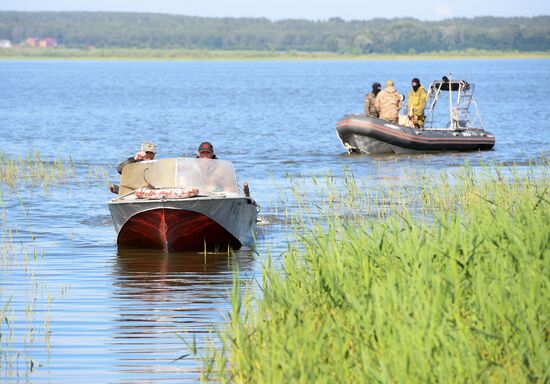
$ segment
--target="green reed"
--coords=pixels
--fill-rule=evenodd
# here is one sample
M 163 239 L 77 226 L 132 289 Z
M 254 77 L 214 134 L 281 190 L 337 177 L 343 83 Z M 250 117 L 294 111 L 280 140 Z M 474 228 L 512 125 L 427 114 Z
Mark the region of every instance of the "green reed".
M 100 182 L 106 186 L 109 184 L 110 176 L 113 172 L 117 172 L 114 166 L 106 166 L 97 164 L 87 165 L 87 170 L 86 179 L 90 186 Z
M 14 187 L 21 182 L 28 182 L 34 185 L 39 184 L 46 188 L 48 185 L 64 183 L 75 175 L 75 169 L 71 157 L 64 161 L 59 159 L 48 160 L 42 159 L 40 153 L 35 151 L 25 157 L 10 158 L 6 154 L 0 153 L 0 183 L 4 183 L 10 187 Z
M 50 353 L 51 295 L 48 294 L 48 300 L 45 304 L 44 296 L 47 290 L 46 284 L 40 272 L 44 258 L 43 251 L 36 248 L 33 243 L 36 236 L 32 235 L 28 240 L 23 241 L 19 239 L 20 231 L 9 223 L 9 213 L 13 214 L 15 209 L 21 209 L 28 231 L 32 234 L 29 212 L 19 195 L 15 195 L 20 205 L 6 210 L 4 200 L 4 192 L 0 190 L 0 212 L 2 232 L 2 242 L 0 246 L 0 278 L 7 279 L 14 274 L 19 279 L 24 279 L 26 288 L 15 292 L 8 284 L 5 288 L 11 296 L 5 301 L 5 293 L 0 285 L 0 376 L 7 378 L 28 375 L 42 365 L 32 357 L 41 347 Z
M 256 288 L 252 284 L 242 288 L 237 278 L 232 296 L 232 309 L 227 329 L 219 333 L 220 345 L 204 355 L 203 379 L 234 383 L 267 382 L 275 383 L 436 382 L 546 383 L 550 375 L 550 289 L 550 180 L 546 163 L 523 174 L 514 169 L 490 168 L 476 172 L 467 167 L 447 175 L 411 175 L 417 181 L 406 187 L 374 188 L 358 184 L 352 175 L 346 175 L 343 186 L 337 188 L 328 177 L 321 204 L 315 209 L 302 200 L 293 224 L 297 242 L 289 245 L 282 264 L 275 267 L 268 259 Z M 294 195 L 304 198 L 304 189 L 298 189 Z

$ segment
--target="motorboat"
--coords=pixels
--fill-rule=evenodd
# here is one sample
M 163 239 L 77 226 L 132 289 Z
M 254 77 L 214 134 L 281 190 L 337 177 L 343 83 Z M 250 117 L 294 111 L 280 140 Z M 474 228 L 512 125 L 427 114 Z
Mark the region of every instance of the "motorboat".
M 162 249 L 170 252 L 200 250 L 215 250 L 226 251 L 230 248 L 238 249 L 253 236 L 259 207 L 251 197 L 246 183 L 241 190 L 238 185 L 234 168 L 231 162 L 224 160 L 197 158 L 170 158 L 137 162 L 126 165 L 122 171 L 118 196 L 107 202 L 117 234 L 117 245 L 122 246 Z
M 423 152 L 442 151 L 467 151 L 488 150 L 493 148 L 495 144 L 495 138 L 493 134 L 484 130 L 478 108 L 473 96 L 475 85 L 463 80 L 453 80 L 445 76 L 440 80 L 435 80 L 429 85 L 426 119 L 424 128 L 415 127 L 406 115 L 400 115 L 397 123 L 388 122 L 375 117 L 362 114 L 354 114 L 345 116 L 337 122 L 336 129 L 337 135 L 345 148 L 351 153 L 383 154 L 398 153 L 396 154 Z M 448 108 L 444 107 L 444 102 L 448 98 Z

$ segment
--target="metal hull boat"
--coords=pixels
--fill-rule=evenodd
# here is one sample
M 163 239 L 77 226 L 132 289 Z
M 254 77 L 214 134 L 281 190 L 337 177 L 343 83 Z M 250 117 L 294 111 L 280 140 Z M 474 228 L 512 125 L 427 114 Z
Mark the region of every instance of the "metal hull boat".
M 137 201 L 130 196 L 109 202 L 109 206 L 117 234 L 117 241 L 118 245 L 138 247 L 161 249 L 171 252 L 193 250 L 217 250 L 238 249 L 250 238 L 257 219 L 257 209 L 254 200 L 244 197 L 231 198 L 223 197 L 194 197 L 181 200 L 159 200 Z
M 336 128 L 337 134 L 343 145 L 350 152 L 361 152 L 369 154 L 377 154 L 396 153 L 400 154 L 420 152 L 443 151 L 463 151 L 486 150 L 493 148 L 496 138 L 490 133 L 478 128 L 465 128 L 460 130 L 450 129 L 421 129 L 408 127 L 392 123 L 373 117 L 362 115 L 349 115 L 338 121 Z
M 173 158 L 132 163 L 124 166 L 121 176 L 119 195 L 107 203 L 109 208 L 117 235 L 117 244 L 121 246 L 141 247 L 165 250 L 171 252 L 201 250 L 212 250 L 227 251 L 229 247 L 236 250 L 252 237 L 257 218 L 258 207 L 255 201 L 251 198 L 247 186 L 243 192 L 239 190 L 233 165 L 225 160 Z

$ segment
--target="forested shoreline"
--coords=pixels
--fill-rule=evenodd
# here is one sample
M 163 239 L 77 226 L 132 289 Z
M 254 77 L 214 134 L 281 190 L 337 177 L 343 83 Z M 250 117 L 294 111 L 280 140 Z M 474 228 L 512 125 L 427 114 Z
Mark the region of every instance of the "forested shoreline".
M 550 16 L 501 18 L 497 17 L 457 18 L 438 21 L 422 21 L 411 18 L 377 19 L 345 21 L 339 18 L 315 21 L 305 20 L 287 20 L 273 21 L 263 18 L 211 18 L 162 14 L 104 12 L 20 12 L 2 11 L 0 15 L 0 39 L 10 40 L 14 45 L 23 44 L 28 37 L 56 39 L 60 47 L 79 49 L 108 49 L 119 48 L 230 51 L 307 52 L 323 52 L 353 55 L 386 54 L 409 54 L 474 50 L 508 52 L 550 52 Z

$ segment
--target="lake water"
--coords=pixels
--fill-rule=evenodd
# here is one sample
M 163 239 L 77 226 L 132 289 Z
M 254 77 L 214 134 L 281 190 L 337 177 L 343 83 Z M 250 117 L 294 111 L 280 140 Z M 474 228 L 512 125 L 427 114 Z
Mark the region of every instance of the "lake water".
M 409 170 L 443 171 L 478 162 L 513 164 L 523 167 L 550 153 L 550 60 L 381 61 L 167 62 L 55 61 L 0 61 L 0 151 L 11 158 L 23 157 L 37 150 L 43 159 L 72 159 L 77 174 L 66 183 L 45 188 L 21 183 L 14 189 L 1 183 L 4 238 L 0 279 L 0 314 L 2 318 L 0 345 L 1 381 L 125 383 L 130 382 L 193 382 L 199 378 L 199 365 L 177 333 L 189 342 L 196 336 L 200 344 L 213 328 L 224 326 L 235 264 L 241 279 L 261 279 L 261 268 L 268 251 L 276 260 L 286 249 L 291 233 L 284 224 L 285 212 L 282 208 L 289 179 L 331 174 L 339 179 L 346 168 L 366 184 L 407 183 Z M 245 247 L 233 256 L 218 254 L 166 254 L 162 252 L 118 249 L 106 201 L 114 196 L 104 187 L 108 181 L 117 181 L 116 164 L 133 154 L 144 139 L 156 142 L 159 157 L 193 156 L 200 141 L 211 141 L 219 157 L 234 162 L 240 181 L 248 180 L 253 196 L 262 207 L 261 215 L 267 224 L 259 226 L 256 249 Z M 335 134 L 335 123 L 344 114 L 362 112 L 364 95 L 372 82 L 393 79 L 399 92 L 408 93 L 411 78 L 419 76 L 424 86 L 448 73 L 476 84 L 476 98 L 485 127 L 497 137 L 494 151 L 401 156 L 347 156 Z

